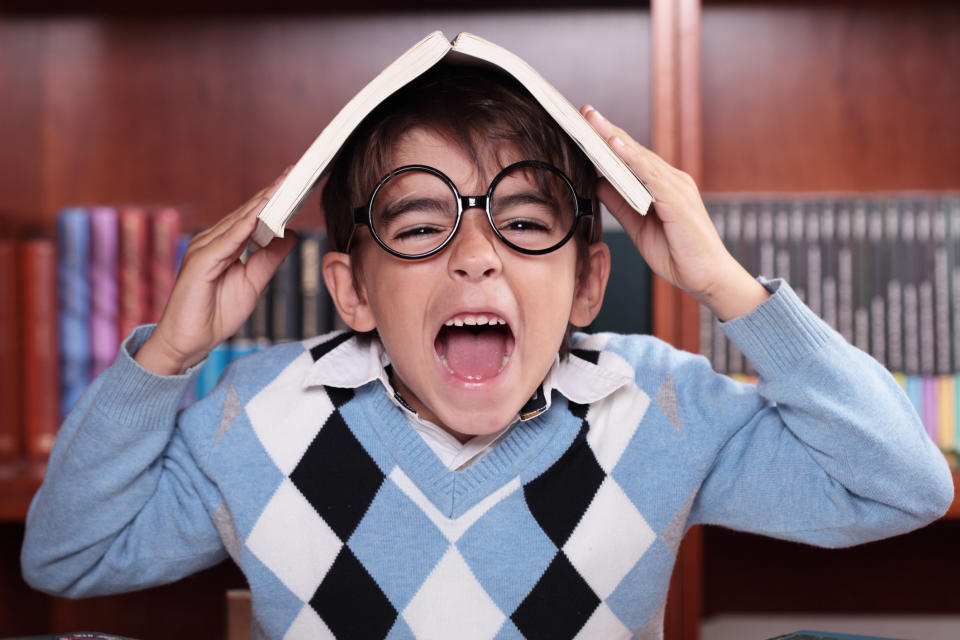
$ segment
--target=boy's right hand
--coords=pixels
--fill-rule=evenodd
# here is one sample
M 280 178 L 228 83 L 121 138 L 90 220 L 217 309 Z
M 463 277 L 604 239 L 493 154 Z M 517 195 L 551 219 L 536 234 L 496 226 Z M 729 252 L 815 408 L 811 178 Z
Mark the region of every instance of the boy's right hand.
M 244 265 L 239 259 L 256 226 L 258 214 L 283 180 L 282 174 L 274 184 L 260 191 L 242 206 L 193 238 L 186 251 L 174 286 L 155 330 L 135 355 L 135 360 L 145 368 L 161 375 L 180 374 L 205 358 L 212 349 L 235 333 L 251 314 L 259 296 L 288 253 L 296 244 L 296 234 L 289 232 L 282 238 L 276 238 L 266 247 L 254 253 Z

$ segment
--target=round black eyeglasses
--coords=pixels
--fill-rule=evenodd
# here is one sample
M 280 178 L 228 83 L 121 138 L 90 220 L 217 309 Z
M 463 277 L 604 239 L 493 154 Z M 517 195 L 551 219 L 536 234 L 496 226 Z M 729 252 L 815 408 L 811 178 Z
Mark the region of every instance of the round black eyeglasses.
M 425 165 L 407 165 L 391 171 L 374 188 L 366 205 L 356 208 L 354 212 L 355 225 L 347 244 L 348 253 L 357 226 L 366 226 L 379 245 L 392 255 L 406 259 L 422 259 L 438 253 L 452 240 L 459 228 L 464 209 L 483 208 L 496 236 L 509 247 L 523 254 L 538 255 L 557 250 L 572 237 L 581 219 L 594 216 L 591 200 L 578 196 L 572 182 L 561 170 L 545 162 L 529 160 L 508 165 L 494 177 L 485 195 L 461 196 L 452 180 L 439 170 Z

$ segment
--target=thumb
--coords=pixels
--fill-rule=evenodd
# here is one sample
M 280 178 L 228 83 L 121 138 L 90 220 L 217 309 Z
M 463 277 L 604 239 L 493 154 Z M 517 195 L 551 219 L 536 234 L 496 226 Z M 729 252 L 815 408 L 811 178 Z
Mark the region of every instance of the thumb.
M 297 244 L 299 238 L 295 231 L 288 230 L 283 238 L 275 238 L 264 247 L 251 255 L 245 265 L 246 277 L 259 296 L 284 260 Z

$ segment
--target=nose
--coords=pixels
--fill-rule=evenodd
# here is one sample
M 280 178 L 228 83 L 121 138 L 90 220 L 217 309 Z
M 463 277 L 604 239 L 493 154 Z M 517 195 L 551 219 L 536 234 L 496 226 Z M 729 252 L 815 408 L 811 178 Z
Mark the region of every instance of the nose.
M 463 211 L 460 227 L 448 248 L 449 254 L 448 268 L 452 277 L 474 281 L 481 281 L 499 274 L 503 268 L 498 249 L 496 237 L 482 208 L 470 208 Z

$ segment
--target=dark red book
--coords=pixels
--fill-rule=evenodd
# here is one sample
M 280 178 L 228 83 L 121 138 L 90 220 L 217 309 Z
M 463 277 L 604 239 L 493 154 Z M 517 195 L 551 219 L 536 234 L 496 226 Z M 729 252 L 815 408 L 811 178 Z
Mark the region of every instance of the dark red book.
M 118 279 L 118 328 L 120 341 L 124 339 L 135 328 L 150 321 L 150 279 L 149 256 L 149 218 L 145 209 L 138 207 L 125 207 L 119 214 Z
M 18 286 L 17 243 L 12 240 L 0 240 L 0 369 L 0 407 L 4 407 L 0 414 L 0 459 L 10 459 L 18 457 L 21 452 L 20 411 L 20 365 L 18 325 Z
M 59 352 L 57 303 L 57 259 L 55 242 L 51 239 L 36 238 L 23 241 L 20 252 L 20 273 L 22 278 L 20 330 L 22 349 L 21 354 L 23 394 L 23 441 L 27 456 L 36 459 L 44 458 L 50 453 L 60 423 Z
M 181 223 L 181 213 L 175 208 L 167 207 L 157 210 L 151 217 L 150 237 L 152 249 L 150 253 L 151 273 L 149 322 L 158 322 L 171 292 L 177 269 L 177 257 Z

